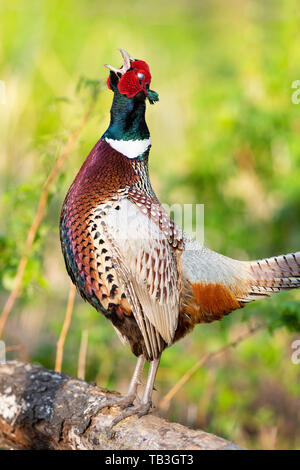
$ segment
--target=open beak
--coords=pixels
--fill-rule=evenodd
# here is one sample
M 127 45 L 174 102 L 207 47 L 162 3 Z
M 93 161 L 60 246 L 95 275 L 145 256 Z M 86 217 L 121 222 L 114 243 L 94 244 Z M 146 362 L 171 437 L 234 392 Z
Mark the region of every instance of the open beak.
M 123 75 L 130 69 L 131 65 L 131 61 L 134 61 L 134 59 L 128 52 L 123 49 L 119 49 L 122 55 L 123 59 L 124 62 L 122 67 L 119 69 L 116 68 L 110 65 L 106 64 L 105 65 L 108 69 L 118 75 L 120 74 Z

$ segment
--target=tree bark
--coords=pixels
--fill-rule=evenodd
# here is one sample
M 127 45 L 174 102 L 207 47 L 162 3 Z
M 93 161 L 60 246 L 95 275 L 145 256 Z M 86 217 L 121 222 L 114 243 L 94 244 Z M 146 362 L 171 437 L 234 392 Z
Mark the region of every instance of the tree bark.
M 109 438 L 106 431 L 112 420 L 120 412 L 117 407 L 109 409 L 97 410 L 104 401 L 118 394 L 99 387 L 92 383 L 87 383 L 66 374 L 61 374 L 33 364 L 12 361 L 0 366 L 0 447 L 4 448 L 27 449 L 53 449 L 62 450 L 66 449 L 97 450 L 169 450 L 174 449 L 181 450 L 240 449 L 239 447 L 217 436 L 198 430 L 192 430 L 179 424 L 171 423 L 152 415 L 148 415 L 141 418 L 129 417 L 118 424 L 115 428 L 115 434 L 113 438 Z

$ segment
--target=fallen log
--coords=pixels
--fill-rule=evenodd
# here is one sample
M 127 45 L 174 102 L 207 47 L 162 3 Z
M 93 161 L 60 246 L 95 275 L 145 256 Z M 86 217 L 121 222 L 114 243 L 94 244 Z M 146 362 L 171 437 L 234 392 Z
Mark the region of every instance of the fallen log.
M 66 449 L 97 450 L 213 450 L 233 450 L 241 448 L 224 439 L 200 430 L 193 430 L 176 423 L 170 423 L 156 416 L 148 415 L 141 418 L 130 417 L 115 426 L 115 434 L 113 438 L 108 437 L 107 430 L 112 420 L 120 411 L 116 408 L 97 410 L 103 402 L 119 394 L 75 378 L 69 375 L 48 370 L 39 365 L 12 361 L 0 365 L 0 447 L 19 449 L 53 449 L 62 450 Z

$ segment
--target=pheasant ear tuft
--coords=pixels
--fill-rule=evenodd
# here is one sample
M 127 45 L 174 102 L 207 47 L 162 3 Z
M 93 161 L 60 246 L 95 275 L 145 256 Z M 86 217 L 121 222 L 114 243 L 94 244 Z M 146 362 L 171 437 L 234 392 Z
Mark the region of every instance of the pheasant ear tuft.
M 150 103 L 150 104 L 154 104 L 154 102 L 158 102 L 159 101 L 159 97 L 158 93 L 153 90 L 149 90 L 148 88 L 147 92 L 147 96 Z

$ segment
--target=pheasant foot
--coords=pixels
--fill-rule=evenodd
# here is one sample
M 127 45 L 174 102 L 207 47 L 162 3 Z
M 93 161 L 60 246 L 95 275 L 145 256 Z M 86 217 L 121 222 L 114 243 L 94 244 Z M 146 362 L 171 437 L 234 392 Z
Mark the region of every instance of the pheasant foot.
M 143 416 L 148 414 L 150 411 L 152 406 L 152 402 L 151 401 L 147 403 L 142 403 L 142 402 L 134 406 L 129 407 L 128 409 L 115 418 L 113 420 L 110 426 L 106 428 L 106 433 L 108 438 L 111 439 L 113 438 L 115 434 L 114 427 L 120 422 L 128 417 L 132 416 L 136 416 L 139 418 Z
M 102 410 L 102 409 L 114 407 L 118 407 L 122 410 L 127 408 L 133 405 L 136 398 L 136 394 L 132 393 L 133 394 L 127 394 L 123 396 L 119 397 L 115 397 L 107 400 L 97 408 L 97 412 Z

